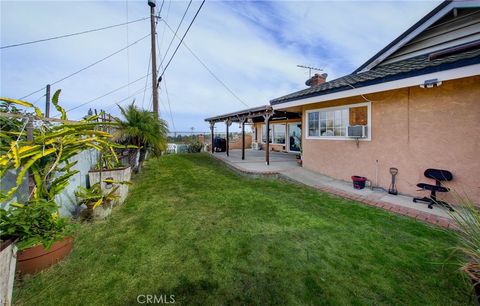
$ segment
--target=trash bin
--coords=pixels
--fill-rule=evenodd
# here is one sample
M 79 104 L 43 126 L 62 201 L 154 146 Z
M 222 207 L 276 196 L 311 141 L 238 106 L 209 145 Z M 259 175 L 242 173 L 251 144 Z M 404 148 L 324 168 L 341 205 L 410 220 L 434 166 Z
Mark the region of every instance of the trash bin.
M 354 189 L 361 189 L 365 188 L 365 183 L 367 179 L 367 178 L 359 176 L 352 176 L 353 186 Z

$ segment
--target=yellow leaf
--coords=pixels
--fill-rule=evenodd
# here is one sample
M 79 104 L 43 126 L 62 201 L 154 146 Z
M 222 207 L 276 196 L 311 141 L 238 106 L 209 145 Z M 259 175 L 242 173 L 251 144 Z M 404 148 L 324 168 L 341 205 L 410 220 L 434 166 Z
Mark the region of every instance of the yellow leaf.
M 103 198 L 101 198 L 96 202 L 95 203 L 92 208 L 93 209 L 94 209 L 100 205 L 102 204 L 103 200 Z

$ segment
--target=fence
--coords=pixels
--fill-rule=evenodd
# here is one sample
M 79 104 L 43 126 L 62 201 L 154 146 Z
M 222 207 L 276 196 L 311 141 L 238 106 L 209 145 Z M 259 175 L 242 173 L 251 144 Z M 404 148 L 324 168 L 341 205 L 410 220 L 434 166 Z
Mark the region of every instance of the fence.
M 75 190 L 80 186 L 85 187 L 89 187 L 89 182 L 88 175 L 89 171 L 93 169 L 99 165 L 100 153 L 92 148 L 81 152 L 73 156 L 68 161 L 78 163 L 71 168 L 79 172 L 70 178 L 68 186 L 55 199 L 56 203 L 60 206 L 60 213 L 65 216 L 73 214 L 77 208 L 77 201 L 75 195 Z M 7 113 L 0 112 L 0 118 L 8 118 L 8 120 L 26 120 L 27 117 L 33 121 L 35 125 L 40 126 L 46 122 L 54 124 L 60 123 L 77 124 L 81 123 L 80 121 L 64 120 L 53 118 L 41 118 L 34 116 L 28 116 L 23 114 Z M 10 203 L 14 201 L 25 203 L 30 197 L 29 177 L 27 175 L 20 186 L 17 190 L 12 200 L 0 204 L 0 208 L 7 209 Z M 4 176 L 0 179 L 0 190 L 6 192 L 16 185 L 17 171 L 7 171 Z M 103 113 L 98 118 L 97 122 L 112 122 L 112 116 Z M 114 133 L 114 128 L 107 125 L 103 125 L 98 128 L 105 132 Z M 128 164 L 128 156 L 120 154 L 119 158 Z M 138 151 L 135 164 L 138 164 Z M 50 178 L 55 180 L 55 177 Z

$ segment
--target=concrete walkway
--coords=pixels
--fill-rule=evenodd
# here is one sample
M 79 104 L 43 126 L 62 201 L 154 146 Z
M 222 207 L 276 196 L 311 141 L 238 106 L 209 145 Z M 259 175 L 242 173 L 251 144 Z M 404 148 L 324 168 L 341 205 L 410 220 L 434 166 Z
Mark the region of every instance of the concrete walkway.
M 246 150 L 245 160 L 241 160 L 241 150 L 232 150 L 227 158 L 226 153 L 216 153 L 212 155 L 222 161 L 235 170 L 245 174 L 256 176 L 270 176 L 275 175 L 282 178 L 318 189 L 319 190 L 364 203 L 368 205 L 373 206 L 387 210 L 446 228 L 453 227 L 453 221 L 447 210 L 442 207 L 436 206 L 432 209 L 428 208 L 427 204 L 423 203 L 414 203 L 411 196 L 397 195 L 398 196 L 391 195 L 381 189 L 373 188 L 375 189 L 366 188 L 361 190 L 357 190 L 352 187 L 352 183 L 336 179 L 314 172 L 308 170 L 298 165 L 295 154 L 276 152 L 270 152 L 270 166 L 265 165 L 265 151 Z

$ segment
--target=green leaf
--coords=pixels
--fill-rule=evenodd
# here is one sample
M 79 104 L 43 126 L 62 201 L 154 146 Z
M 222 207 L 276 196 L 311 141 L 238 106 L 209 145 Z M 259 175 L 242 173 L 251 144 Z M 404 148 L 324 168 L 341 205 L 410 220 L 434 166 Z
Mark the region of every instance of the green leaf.
M 59 88 L 54 94 L 52 98 L 52 103 L 56 109 L 57 111 L 61 113 L 61 119 L 63 120 L 67 120 L 67 116 L 65 111 L 64 108 L 59 105 L 59 96 L 61 92 L 61 91 Z

